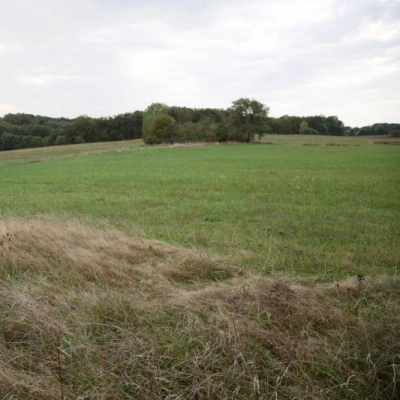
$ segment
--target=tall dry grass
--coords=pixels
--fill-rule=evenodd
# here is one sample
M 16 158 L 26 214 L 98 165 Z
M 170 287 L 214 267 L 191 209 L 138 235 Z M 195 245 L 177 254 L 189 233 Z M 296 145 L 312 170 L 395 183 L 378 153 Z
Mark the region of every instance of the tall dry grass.
M 395 399 L 399 397 L 400 331 L 400 281 L 397 276 L 371 280 L 361 275 L 349 281 L 320 285 L 316 281 L 257 275 L 231 266 L 228 259 L 208 258 L 185 249 L 147 240 L 138 235 L 129 237 L 112 228 L 96 229 L 76 221 L 64 222 L 54 219 L 8 219 L 0 222 L 0 314 L 0 399 L 237 399 Z

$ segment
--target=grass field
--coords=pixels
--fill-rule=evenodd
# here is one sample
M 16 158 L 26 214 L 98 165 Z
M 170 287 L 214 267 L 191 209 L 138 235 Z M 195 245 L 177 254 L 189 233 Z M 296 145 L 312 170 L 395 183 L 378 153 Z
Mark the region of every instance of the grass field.
M 269 135 L 260 144 L 157 147 L 146 147 L 139 141 L 62 146 L 0 153 L 0 212 L 1 312 L 0 399 L 80 398 L 251 399 L 293 398 L 302 399 L 392 399 L 399 395 L 400 338 L 400 281 L 397 273 L 400 265 L 400 148 L 392 138 L 343 138 Z

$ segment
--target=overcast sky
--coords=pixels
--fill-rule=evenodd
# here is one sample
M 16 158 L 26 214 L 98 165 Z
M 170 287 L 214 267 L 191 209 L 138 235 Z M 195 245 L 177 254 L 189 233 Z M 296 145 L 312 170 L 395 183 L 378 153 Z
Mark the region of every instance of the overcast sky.
M 85 114 L 93 117 L 108 116 L 145 109 L 152 102 L 162 102 L 172 106 L 228 108 L 234 100 L 243 97 L 254 98 L 270 107 L 270 116 L 277 117 L 284 115 L 337 115 L 347 126 L 361 126 L 381 122 L 400 122 L 400 0 L 129 0 L 0 0 L 0 115 L 20 112 L 57 117 L 75 117 Z

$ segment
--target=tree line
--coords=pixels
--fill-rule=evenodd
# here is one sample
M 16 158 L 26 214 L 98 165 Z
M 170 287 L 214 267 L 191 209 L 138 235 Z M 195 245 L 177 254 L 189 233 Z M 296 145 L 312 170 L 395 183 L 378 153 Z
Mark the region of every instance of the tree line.
M 228 109 L 204 108 L 199 109 L 175 106 L 171 107 L 163 103 L 153 103 L 143 111 L 136 111 L 109 117 L 93 118 L 83 115 L 74 119 L 50 117 L 20 113 L 14 114 L 7 114 L 0 119 L 0 150 L 8 150 L 56 145 L 125 140 L 141 138 L 148 144 L 183 142 L 224 142 L 228 141 L 251 142 L 265 134 L 294 134 L 348 136 L 379 135 L 399 135 L 400 124 L 376 124 L 359 128 L 346 126 L 335 116 L 293 116 L 285 115 L 279 118 L 269 117 L 269 108 L 254 99 L 242 98 L 233 102 Z
M 0 150 L 8 150 L 56 145 L 85 143 L 90 142 L 113 141 L 134 139 L 142 137 L 142 124 L 143 114 L 140 110 L 135 112 L 122 114 L 112 117 L 93 118 L 86 116 L 80 116 L 74 119 L 62 118 L 55 118 L 25 114 L 7 114 L 2 118 L 0 118 Z
M 143 139 L 146 144 L 151 144 L 185 142 L 224 142 L 228 141 L 245 142 L 252 142 L 256 135 L 260 136 L 272 132 L 268 115 L 269 108 L 257 101 L 243 98 L 233 102 L 231 107 L 225 110 L 208 108 L 200 109 L 192 109 L 184 107 L 170 107 L 162 103 L 153 103 L 143 112 Z

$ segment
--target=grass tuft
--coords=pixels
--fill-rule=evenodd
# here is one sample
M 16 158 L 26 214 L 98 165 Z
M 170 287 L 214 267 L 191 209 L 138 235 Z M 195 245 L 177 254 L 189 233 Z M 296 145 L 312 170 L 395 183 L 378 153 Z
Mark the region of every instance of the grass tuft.
M 111 227 L 95 228 L 77 221 L 62 222 L 56 218 L 7 219 L 0 222 L 0 235 L 10 239 L 1 251 L 0 341 L 0 398 L 53 399 L 83 398 L 204 399 L 230 398 L 244 399 L 300 398 L 305 399 L 392 399 L 399 395 L 399 381 L 400 281 L 397 275 L 378 278 L 361 275 L 333 283 L 316 283 L 314 279 L 264 275 L 256 272 L 241 273 L 238 269 L 226 267 L 226 260 L 209 257 L 181 248 L 146 239 L 139 235 L 129 236 Z
M 271 145 L 143 146 L 141 141 L 60 146 L 0 153 L 0 399 L 86 399 L 91 398 L 134 399 L 397 399 L 400 395 L 400 361 L 399 200 L 399 146 L 373 146 L 381 140 L 396 143 L 389 138 L 361 138 L 269 135 L 262 140 Z

